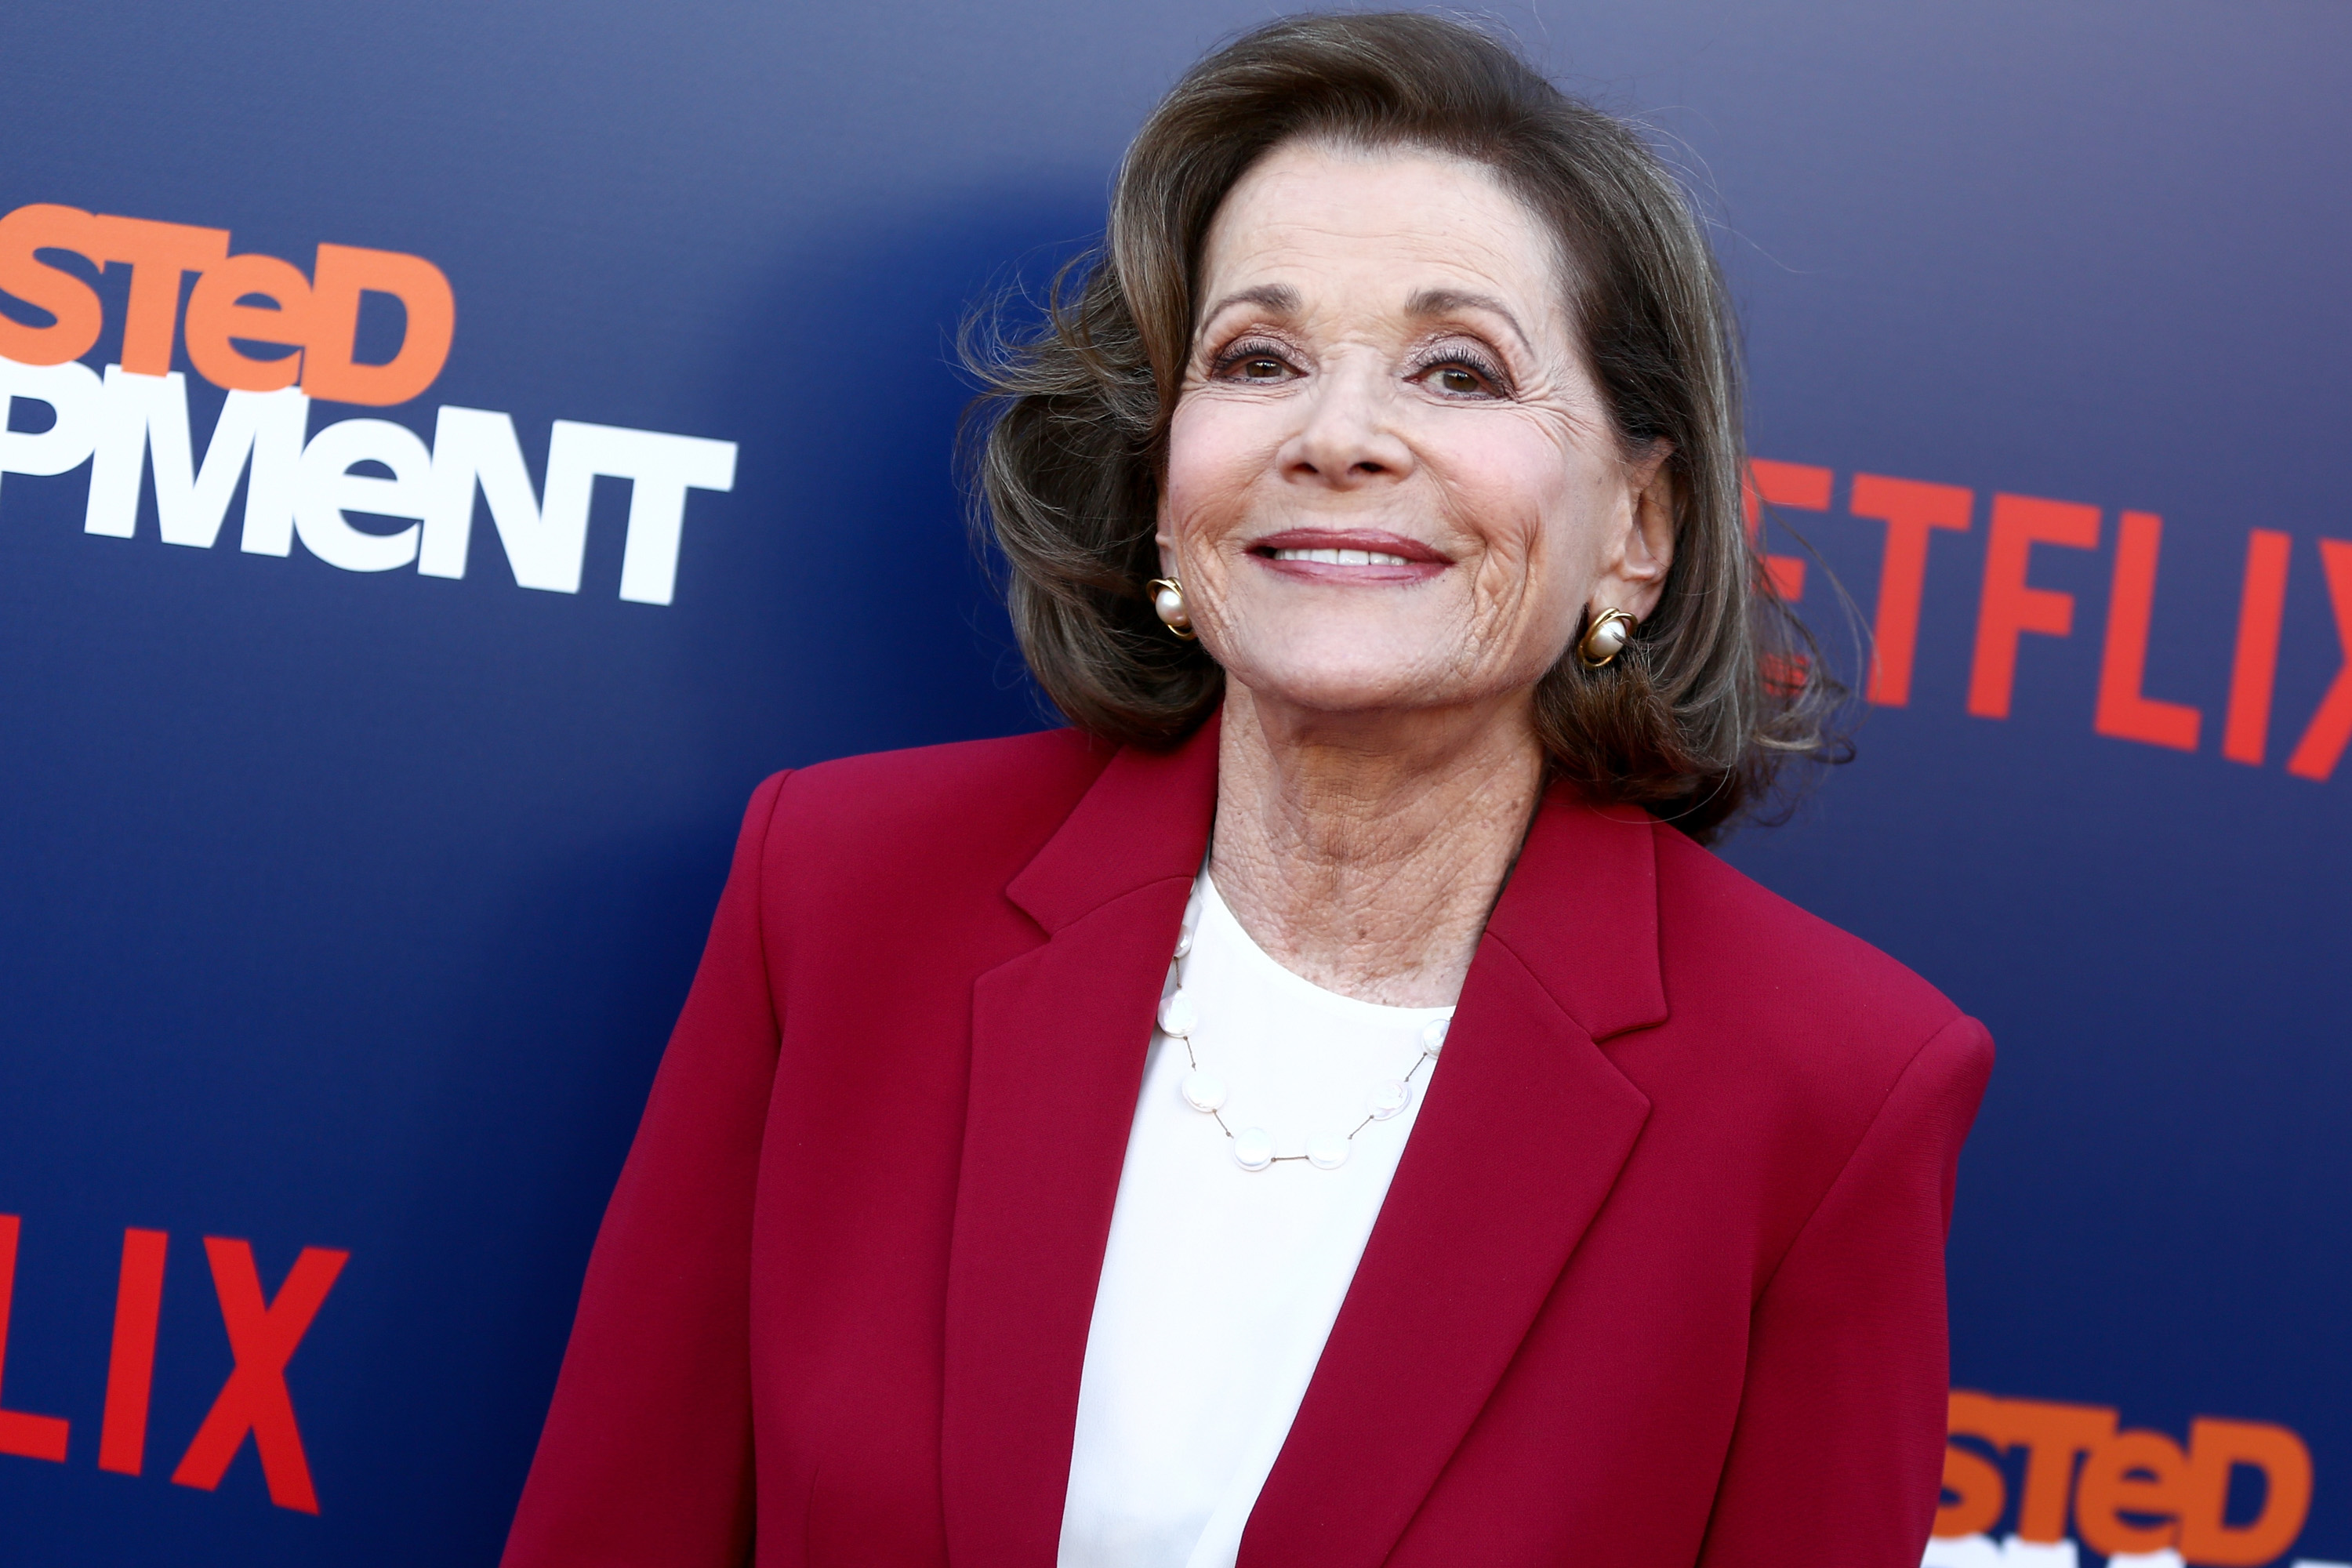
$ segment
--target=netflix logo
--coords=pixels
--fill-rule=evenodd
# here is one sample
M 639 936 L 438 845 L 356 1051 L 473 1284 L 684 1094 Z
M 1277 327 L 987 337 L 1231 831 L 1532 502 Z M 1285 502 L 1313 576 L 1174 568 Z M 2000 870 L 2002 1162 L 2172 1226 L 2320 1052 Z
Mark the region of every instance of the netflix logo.
M 1844 487 L 1847 514 L 1885 530 L 1864 697 L 1874 706 L 1909 706 L 1923 597 L 1937 534 L 1968 534 L 1982 520 L 1985 540 L 1965 706 L 1973 718 L 2006 721 L 2011 715 L 2023 638 L 2069 638 L 2076 634 L 2077 595 L 2034 583 L 2036 551 L 2113 552 L 2095 691 L 2084 693 L 2091 730 L 2102 736 L 2192 753 L 2212 743 L 2204 709 L 2147 690 L 2147 666 L 2156 615 L 2164 522 L 2156 513 L 2125 510 L 2112 521 L 2095 505 L 1999 492 L 1983 504 L 1971 488 L 1864 473 L 1853 473 Z M 2298 552 L 2292 536 L 2277 530 L 2255 527 L 2247 532 L 2235 621 L 2229 637 L 2228 685 L 2219 729 L 2220 757 L 2259 767 L 2273 759 L 2274 696 L 2289 575 Z M 2314 542 L 2344 658 L 2315 710 L 2293 717 L 2284 772 L 2316 783 L 2330 778 L 2352 739 L 2352 542 L 2322 537 Z M 1838 477 L 1832 468 L 1759 458 L 1751 463 L 1746 500 L 1749 532 L 1759 539 L 1765 509 L 1831 512 Z M 1795 603 L 1805 596 L 1807 562 L 1801 556 L 1766 555 L 1763 567 L 1780 597 Z
M 289 1363 L 314 1322 L 350 1256 L 342 1250 L 306 1247 L 273 1294 L 265 1290 L 249 1241 L 206 1236 L 201 1242 L 210 1283 L 235 1360 L 234 1367 L 169 1473 L 172 1483 L 209 1490 L 215 1489 L 249 1436 L 255 1446 L 271 1500 L 278 1507 L 315 1514 L 320 1508 L 286 1375 Z M 131 1228 L 124 1232 L 96 1460 L 99 1469 L 136 1477 L 147 1470 L 150 1447 L 149 1414 L 170 1237 L 163 1231 Z M 22 1216 L 0 1214 L 0 1454 L 58 1464 L 67 1464 L 78 1447 L 68 1419 L 8 1406 L 5 1376 Z

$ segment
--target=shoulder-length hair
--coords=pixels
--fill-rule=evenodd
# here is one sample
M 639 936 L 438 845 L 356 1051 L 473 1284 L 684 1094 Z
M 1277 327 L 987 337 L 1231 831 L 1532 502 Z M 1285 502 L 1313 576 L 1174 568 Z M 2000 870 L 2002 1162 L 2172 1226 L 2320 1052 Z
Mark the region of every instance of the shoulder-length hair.
M 1057 277 L 1042 329 L 1010 337 L 989 317 L 968 326 L 965 358 L 984 386 L 975 410 L 978 524 L 1003 554 L 1011 620 L 1030 668 L 1046 694 L 1077 727 L 1116 742 L 1170 747 L 1197 729 L 1221 700 L 1224 674 L 1200 645 L 1172 639 L 1153 616 L 1145 584 L 1160 572 L 1153 531 L 1169 427 L 1195 328 L 1203 243 L 1220 205 L 1244 173 L 1276 146 L 1300 139 L 1432 150 L 1486 165 L 1562 242 L 1570 305 L 1593 373 L 1629 456 L 1665 442 L 1677 512 L 1673 562 L 1657 606 L 1617 659 L 1594 671 L 1567 648 L 1536 690 L 1538 728 L 1555 771 L 1603 800 L 1636 802 L 1702 839 L 1765 800 L 1788 760 L 1842 760 L 1844 744 L 1826 728 L 1842 691 L 1763 573 L 1744 518 L 1740 387 L 1733 321 L 1712 253 L 1682 187 L 1630 126 L 1557 89 L 1507 45 L 1458 21 L 1405 13 L 1293 16 L 1259 27 L 1199 61 L 1159 104 L 1127 152 L 1112 197 L 1105 244 Z

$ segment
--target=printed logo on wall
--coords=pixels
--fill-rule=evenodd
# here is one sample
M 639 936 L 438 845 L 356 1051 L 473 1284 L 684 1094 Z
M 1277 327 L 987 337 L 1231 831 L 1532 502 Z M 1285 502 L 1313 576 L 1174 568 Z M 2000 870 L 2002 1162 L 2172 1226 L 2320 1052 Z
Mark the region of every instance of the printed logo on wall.
M 2313 1466 L 2300 1436 L 2278 1425 L 2199 1416 L 2192 1422 L 2186 1447 L 2163 1432 L 2120 1427 L 2115 1408 L 1953 1392 L 1942 1503 L 1922 1568 L 2076 1568 L 2077 1542 L 2105 1556 L 2110 1568 L 2252 1568 L 2276 1561 L 2300 1535 L 2313 1498 Z M 1998 1540 L 1990 1532 L 2006 1518 L 2014 1532 Z M 2345 1568 L 2304 1559 L 2296 1568 Z M 2003 1466 L 2011 1455 L 2021 1459 L 2021 1472 Z
M 2094 505 L 1998 492 L 1992 499 L 1966 704 L 1969 715 L 2003 721 L 2011 715 L 2020 644 L 2024 634 L 2066 638 L 2074 629 L 2075 595 L 2032 585 L 2028 577 L 2035 544 L 2093 551 L 2102 542 L 2104 512 Z M 1908 705 L 1932 537 L 1938 531 L 1968 532 L 1978 511 L 1975 491 L 1960 486 L 1856 472 L 1848 485 L 1848 513 L 1884 523 L 1885 531 L 1865 697 L 1874 706 Z M 2092 727 L 2098 734 L 2193 753 L 2206 731 L 2200 709 L 2147 695 L 2145 679 L 2164 523 L 2157 514 L 2124 510 L 2117 519 L 2115 559 Z M 2294 541 L 2286 532 L 2255 527 L 2249 533 L 2220 752 L 2226 760 L 2259 766 L 2266 762 Z M 2345 661 L 2284 762 L 2287 773 L 2317 782 L 2330 778 L 2352 738 L 2352 542 L 2323 537 L 2315 541 Z M 1836 476 L 1832 468 L 1758 458 L 1752 462 L 1747 510 L 1752 533 L 1760 528 L 1762 507 L 1829 511 Z M 1770 555 L 1764 563 L 1784 598 L 1801 600 L 1807 581 L 1803 558 Z
M 286 557 L 298 539 L 310 554 L 344 571 L 378 572 L 414 566 L 422 575 L 461 579 L 467 571 L 477 490 L 484 500 L 517 584 L 562 594 L 579 591 L 594 479 L 632 481 L 619 597 L 646 605 L 672 603 L 688 491 L 732 489 L 737 447 L 730 442 L 557 419 L 551 427 L 543 492 L 535 495 L 512 420 L 505 412 L 440 407 L 432 444 L 387 419 L 349 418 L 310 432 L 313 400 L 382 407 L 413 401 L 438 377 L 454 339 L 457 304 L 446 276 L 419 256 L 320 243 L 310 276 L 277 257 L 229 253 L 229 232 L 32 203 L 0 217 L 0 289 L 50 318 L 43 326 L 0 317 L 0 474 L 58 475 L 91 463 L 85 531 L 121 539 L 134 535 L 142 474 L 152 473 L 163 542 L 206 550 L 218 541 L 239 477 L 249 475 L 238 547 L 247 553 Z M 131 268 L 120 362 L 98 371 L 82 363 L 104 328 L 100 298 L 84 279 L 41 258 L 46 251 Z M 170 367 L 181 341 L 199 376 L 228 393 L 201 462 L 193 454 L 184 375 Z M 380 363 L 356 358 L 364 298 L 373 293 L 398 302 L 406 321 L 398 351 Z M 47 405 L 50 423 L 36 432 L 13 428 L 17 399 Z M 408 521 L 386 533 L 352 526 L 347 512 Z M 184 275 L 197 278 L 180 322 Z
M 343 571 L 379 572 L 414 565 L 423 576 L 465 576 L 478 490 L 519 586 L 571 594 L 580 587 L 593 481 L 601 476 L 632 482 L 619 597 L 652 605 L 672 603 L 689 490 L 730 491 L 738 450 L 732 442 L 564 420 L 553 422 L 542 489 L 535 494 L 512 419 L 503 412 L 441 406 L 431 447 L 401 424 L 360 416 L 310 429 L 314 401 L 383 407 L 414 401 L 439 377 L 456 334 L 455 294 L 440 268 L 418 256 L 320 243 L 310 274 L 274 256 L 229 253 L 229 232 L 33 203 L 0 216 L 0 289 L 49 320 L 32 325 L 0 313 L 0 474 L 58 476 L 90 465 L 85 533 L 133 538 L 143 480 L 151 480 L 162 542 L 206 550 L 218 542 L 241 479 L 247 494 L 238 546 L 247 554 L 288 557 L 294 545 Z M 264 1290 L 250 1242 L 206 1236 L 203 1246 L 236 1365 L 169 1476 L 176 1484 L 213 1490 L 250 1434 L 272 1503 L 313 1514 L 320 1508 L 285 1373 L 350 1257 L 344 1250 L 306 1247 L 273 1295 Z M 130 1477 L 142 1474 L 169 1237 L 160 1230 L 125 1230 L 96 1465 Z M 57 252 L 131 271 L 119 363 L 82 363 L 107 325 L 97 290 L 57 262 Z M 0 1406 L 0 1454 L 65 1464 L 72 1431 L 68 1419 Z M 226 397 L 201 460 L 193 450 L 185 374 L 171 369 L 175 347 Z M 395 301 L 405 320 L 398 350 L 378 363 L 356 357 L 367 296 Z M 3 1391 L 22 1217 L 0 1215 L 0 1387 Z M 347 512 L 408 522 L 388 533 L 354 527 Z M 184 278 L 196 276 L 181 320 Z
M 280 1508 L 315 1514 L 320 1510 L 286 1378 L 286 1368 L 350 1257 L 345 1250 L 305 1247 L 273 1297 L 265 1295 L 251 1243 L 207 1236 L 203 1239 L 216 1299 L 236 1364 L 171 1474 L 174 1483 L 210 1491 L 217 1488 L 250 1433 L 272 1501 Z M 99 1469 L 133 1477 L 143 1474 L 169 1237 L 165 1232 L 131 1227 L 124 1234 L 97 1458 Z M 71 1424 L 66 1418 L 0 1407 L 0 1454 L 64 1464 L 68 1458 Z M 4 1390 L 10 1310 L 14 1300 L 21 1216 L 0 1214 L 0 1390 Z

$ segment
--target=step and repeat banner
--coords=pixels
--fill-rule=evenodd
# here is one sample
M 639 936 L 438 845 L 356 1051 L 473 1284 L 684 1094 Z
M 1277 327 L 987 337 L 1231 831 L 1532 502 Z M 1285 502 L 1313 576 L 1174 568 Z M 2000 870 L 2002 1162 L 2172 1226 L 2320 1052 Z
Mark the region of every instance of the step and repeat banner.
M 491 1564 L 548 1400 L 591 1237 L 693 964 L 746 793 L 777 766 L 1045 723 L 963 529 L 953 467 L 959 318 L 1087 245 L 1125 137 L 1187 61 L 1270 9 L 1237 0 L 601 4 L 153 6 L 17 0 L 0 64 L 0 1562 L 36 1564 Z M 1493 14 L 1567 84 L 1647 123 L 1706 207 L 1748 322 L 1758 517 L 1776 572 L 1858 686 L 1859 759 L 1732 859 L 1917 969 L 1993 1027 L 2002 1058 L 1965 1164 L 1953 1245 L 1953 1436 L 1932 1564 L 2212 1565 L 2352 1562 L 2352 16 L 2336 0 L 1852 5 L 1834 0 L 1550 1 Z

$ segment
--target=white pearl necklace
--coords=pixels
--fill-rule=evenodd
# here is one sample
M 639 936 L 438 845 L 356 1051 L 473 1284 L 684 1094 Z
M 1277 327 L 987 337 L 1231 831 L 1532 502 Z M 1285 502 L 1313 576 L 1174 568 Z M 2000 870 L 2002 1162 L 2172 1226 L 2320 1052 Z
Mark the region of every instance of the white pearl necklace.
M 1448 1019 L 1432 1019 L 1421 1031 L 1422 1049 L 1403 1075 L 1378 1081 L 1367 1094 L 1364 1117 L 1344 1134 L 1326 1132 L 1307 1140 L 1304 1153 L 1276 1154 L 1274 1136 L 1265 1128 L 1253 1125 L 1235 1130 L 1222 1114 L 1229 1093 L 1224 1081 L 1202 1067 L 1192 1037 L 1199 1025 L 1198 1010 L 1183 988 L 1181 966 L 1192 950 L 1192 933 L 1189 926 L 1181 932 L 1171 964 L 1178 984 L 1161 1002 L 1157 1020 L 1162 1034 L 1184 1044 L 1190 1069 L 1179 1087 L 1182 1100 L 1192 1110 L 1213 1117 L 1227 1140 L 1234 1159 L 1244 1170 L 1259 1173 L 1278 1163 L 1304 1162 L 1322 1170 L 1336 1170 L 1346 1163 L 1354 1137 L 1374 1122 L 1391 1120 L 1411 1107 L 1417 1079 L 1440 1053 L 1449 1028 Z

